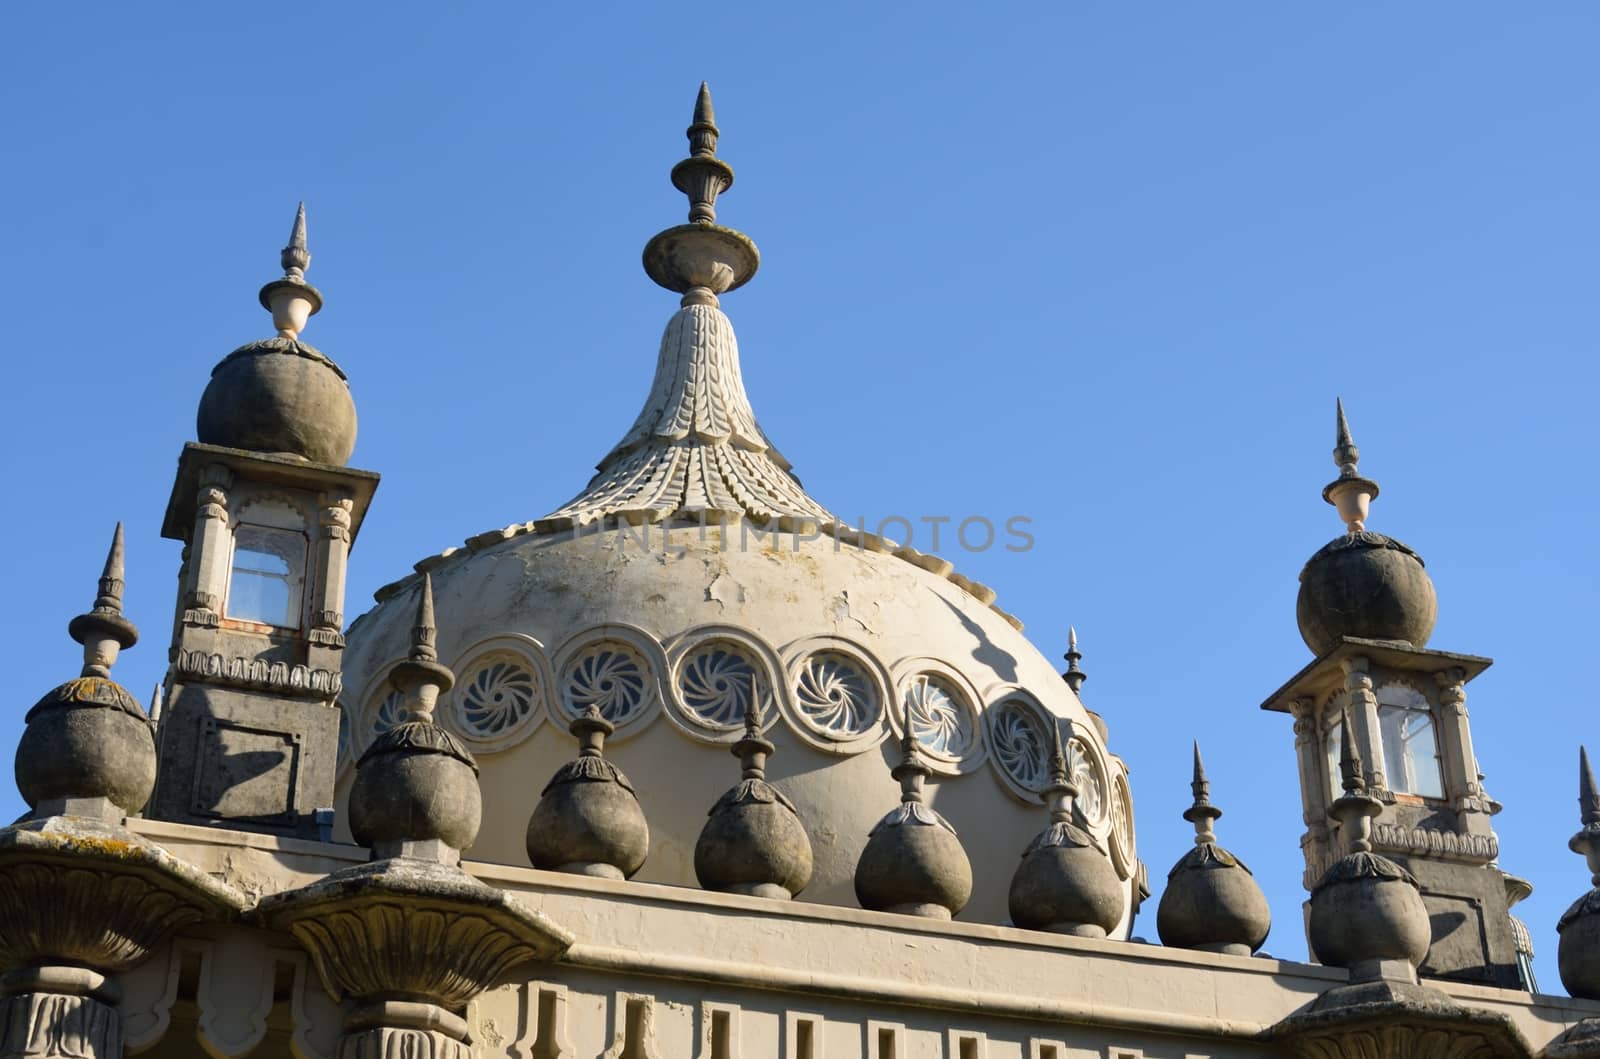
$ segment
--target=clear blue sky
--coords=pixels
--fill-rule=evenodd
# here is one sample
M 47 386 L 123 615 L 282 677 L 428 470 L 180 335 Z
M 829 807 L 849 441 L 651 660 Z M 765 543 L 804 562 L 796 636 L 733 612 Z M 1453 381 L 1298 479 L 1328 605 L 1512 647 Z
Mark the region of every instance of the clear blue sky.
M 1368 473 L 1383 485 L 1370 525 L 1418 548 L 1437 582 L 1442 612 L 1432 645 L 1498 659 L 1469 690 L 1474 736 L 1500 815 L 1504 865 L 1539 888 L 1525 905 L 1544 989 L 1557 992 L 1554 921 L 1588 881 L 1564 840 L 1576 827 L 1576 743 L 1600 744 L 1594 701 L 1596 289 L 1600 8 L 1588 4 L 1063 5 L 505 6 L 450 13 L 438 5 L 195 5 L 181 16 L 127 6 L 9 8 L 0 41 L 6 233 L 0 271 L 7 336 L 5 654 L 11 695 L 0 743 L 13 746 L 27 705 L 78 667 L 64 622 L 87 606 L 112 522 L 129 523 L 129 612 L 147 636 L 116 671 L 142 697 L 163 672 L 179 547 L 157 535 L 172 470 L 213 362 L 271 328 L 254 292 L 271 277 L 297 199 L 308 201 L 314 281 L 329 300 L 305 336 L 347 368 L 362 416 L 355 463 L 385 476 L 353 561 L 349 614 L 417 559 L 483 530 L 542 515 L 574 492 L 636 414 L 674 297 L 652 286 L 637 264 L 642 243 L 685 211 L 668 180 L 699 80 L 710 79 L 736 184 L 719 211 L 763 248 L 762 274 L 723 301 L 740 332 L 746 381 L 764 426 L 823 504 L 846 516 L 1030 516 L 1038 543 L 1030 553 L 944 554 L 999 595 L 1052 657 L 1076 623 L 1091 677 L 1085 689 L 1132 768 L 1140 847 L 1157 887 L 1187 844 L 1189 738 L 1204 741 L 1226 842 L 1255 868 L 1274 907 L 1273 953 L 1301 956 L 1300 813 L 1289 719 L 1256 705 L 1309 658 L 1293 622 L 1298 569 L 1340 526 L 1317 493 L 1331 475 L 1333 395 L 1344 395 Z

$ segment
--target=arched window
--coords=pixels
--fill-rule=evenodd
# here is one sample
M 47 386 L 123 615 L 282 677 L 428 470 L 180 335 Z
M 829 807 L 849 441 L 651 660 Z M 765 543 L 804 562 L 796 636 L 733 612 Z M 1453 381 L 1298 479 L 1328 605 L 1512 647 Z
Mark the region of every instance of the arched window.
M 1376 690 L 1380 733 L 1386 779 L 1391 791 L 1442 800 L 1444 795 L 1434 722 L 1427 700 L 1419 691 L 1402 685 L 1386 685 Z

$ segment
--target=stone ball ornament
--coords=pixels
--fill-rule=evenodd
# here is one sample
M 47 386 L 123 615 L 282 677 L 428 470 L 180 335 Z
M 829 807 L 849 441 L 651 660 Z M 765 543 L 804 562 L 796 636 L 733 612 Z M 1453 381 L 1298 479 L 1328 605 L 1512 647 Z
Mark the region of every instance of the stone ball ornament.
M 344 373 L 331 359 L 298 339 L 277 337 L 241 346 L 216 365 L 199 403 L 196 437 L 203 443 L 269 454 L 279 454 L 331 465 L 345 465 L 354 451 L 357 429 L 356 407 Z
M 369 847 L 386 843 L 438 841 L 457 851 L 470 847 L 481 825 L 482 805 L 475 760 L 454 736 L 430 722 L 410 721 L 398 725 L 379 736 L 363 754 L 351 790 L 349 802 L 351 832 L 357 843 Z
M 72 679 L 47 693 L 25 716 L 26 726 L 16 751 L 15 774 L 18 790 L 31 808 L 59 799 L 104 798 L 128 815 L 142 811 L 154 788 L 157 757 L 152 726 L 140 705 L 126 689 L 106 677 L 89 676 Z
M 559 768 L 544 789 L 527 825 L 526 844 L 529 860 L 536 868 L 614 879 L 628 879 L 642 867 L 649 850 L 649 828 L 633 786 L 621 770 L 603 757 L 604 740 L 615 728 L 592 705 L 570 725 L 580 744 L 580 755 Z
M 1438 615 L 1435 589 L 1420 557 L 1403 543 L 1368 530 L 1336 538 L 1313 555 L 1301 572 L 1296 609 L 1299 629 L 1307 646 L 1319 656 L 1337 645 L 1343 637 L 1398 641 L 1420 648 L 1427 644 Z

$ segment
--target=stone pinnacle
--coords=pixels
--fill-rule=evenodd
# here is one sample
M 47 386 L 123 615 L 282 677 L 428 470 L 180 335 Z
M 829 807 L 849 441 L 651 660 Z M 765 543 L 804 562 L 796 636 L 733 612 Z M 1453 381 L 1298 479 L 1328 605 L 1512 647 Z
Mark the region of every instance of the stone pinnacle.
M 1079 664 L 1083 656 L 1078 648 L 1078 641 L 1075 627 L 1069 627 L 1069 638 L 1068 649 L 1064 657 L 1068 664 L 1068 668 L 1063 674 L 1063 678 L 1075 694 L 1079 693 L 1087 675 L 1081 668 Z
M 116 525 L 111 544 L 97 587 L 97 594 L 91 610 L 72 619 L 68 627 L 69 635 L 84 647 L 83 676 L 107 677 L 119 650 L 133 646 L 138 640 L 137 628 L 121 614 L 124 580 L 124 530 L 121 522 Z
M 1183 818 L 1194 825 L 1196 832 L 1196 846 L 1215 842 L 1214 821 L 1223 815 L 1222 811 L 1211 803 L 1209 796 L 1209 784 L 1198 744 L 1196 740 L 1193 747 L 1193 778 L 1191 784 L 1194 800 L 1190 808 L 1184 811 Z
M 298 207 L 288 243 L 280 253 L 280 263 L 285 275 L 264 285 L 259 292 L 259 303 L 271 312 L 280 337 L 293 340 L 298 338 L 308 319 L 322 308 L 323 300 L 319 291 L 305 280 L 305 272 L 312 260 L 307 247 L 304 201 Z

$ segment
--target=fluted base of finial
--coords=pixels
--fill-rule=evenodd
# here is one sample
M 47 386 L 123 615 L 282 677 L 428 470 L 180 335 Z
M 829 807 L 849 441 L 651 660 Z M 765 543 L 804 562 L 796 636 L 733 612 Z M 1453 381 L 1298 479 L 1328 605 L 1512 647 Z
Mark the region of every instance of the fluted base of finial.
M 686 293 L 693 288 L 702 287 L 717 295 L 738 288 L 750 280 L 759 268 L 760 255 L 753 241 L 743 233 L 720 225 L 698 223 L 677 226 L 660 232 L 647 243 L 643 253 L 643 266 L 650 278 L 660 286 L 679 293 Z
M 626 878 L 624 872 L 615 865 L 601 862 L 584 861 L 562 864 L 550 869 L 558 872 L 620 881 Z
M 953 916 L 950 909 L 942 905 L 930 903 L 909 902 L 890 906 L 880 909 L 887 912 L 941 920 L 951 920 Z

